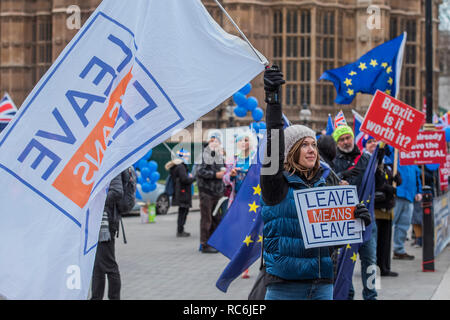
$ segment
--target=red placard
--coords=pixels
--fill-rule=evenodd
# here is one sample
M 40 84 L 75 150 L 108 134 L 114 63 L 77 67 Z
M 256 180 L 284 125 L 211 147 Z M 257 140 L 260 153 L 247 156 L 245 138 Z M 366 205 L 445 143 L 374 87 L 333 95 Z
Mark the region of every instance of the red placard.
M 448 178 L 450 174 L 450 156 L 448 153 L 447 155 L 445 164 L 440 166 L 439 170 L 440 174 L 440 186 L 442 191 L 447 190 L 448 188 Z
M 410 151 L 412 145 L 415 143 L 417 134 L 425 120 L 425 114 L 398 100 L 378 90 L 374 96 L 362 123 L 360 130 L 372 136 L 377 139 L 385 142 L 393 147 L 403 151 Z
M 411 152 L 400 151 L 400 164 L 403 165 L 440 164 L 444 164 L 446 161 L 447 151 L 445 135 L 445 131 L 419 131 L 416 142 L 411 148 Z

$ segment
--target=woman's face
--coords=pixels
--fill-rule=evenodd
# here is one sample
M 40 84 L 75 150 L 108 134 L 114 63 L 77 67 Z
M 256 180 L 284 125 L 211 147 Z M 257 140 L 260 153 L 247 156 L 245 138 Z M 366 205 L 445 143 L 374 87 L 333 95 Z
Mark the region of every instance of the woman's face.
M 250 147 L 250 142 L 248 137 L 244 137 L 238 141 L 238 148 L 243 151 L 248 151 Z
M 316 142 L 313 138 L 309 137 L 308 137 L 303 140 L 300 150 L 299 164 L 304 167 L 311 169 L 313 168 L 316 162 L 317 158 L 317 147 Z
M 373 139 L 372 139 L 366 142 L 366 150 L 370 153 L 372 154 L 375 150 L 377 145 L 377 140 Z

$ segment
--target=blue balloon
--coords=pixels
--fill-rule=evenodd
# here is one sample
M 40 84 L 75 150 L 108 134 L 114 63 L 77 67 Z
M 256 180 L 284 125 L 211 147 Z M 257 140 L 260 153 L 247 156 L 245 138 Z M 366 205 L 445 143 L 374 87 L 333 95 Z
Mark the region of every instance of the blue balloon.
M 259 124 L 257 122 L 253 122 L 250 124 L 250 128 L 252 128 L 257 134 L 259 131 Z
M 266 123 L 262 121 L 258 123 L 260 131 L 261 130 L 267 129 Z
M 241 93 L 245 95 L 249 94 L 252 88 L 252 87 L 251 83 L 246 84 L 243 88 L 242 88 L 238 91 Z
M 141 185 L 145 182 L 145 179 L 142 175 L 137 178 L 137 183 Z
M 155 171 L 153 172 L 152 172 L 150 176 L 150 180 L 151 182 L 155 182 L 159 180 L 160 179 L 160 175 L 159 172 Z
M 148 193 L 148 192 L 152 191 L 151 188 L 151 184 L 147 182 L 143 183 L 145 184 L 142 184 L 141 188 L 144 193 Z
M 247 100 L 247 106 L 246 104 L 247 110 L 248 110 L 253 112 L 258 106 L 258 100 L 254 97 L 249 97 Z
M 254 109 L 252 112 L 253 119 L 256 121 L 260 121 L 263 118 L 264 114 L 263 110 L 262 109 L 258 107 L 259 108 Z
M 157 187 L 156 183 L 151 183 L 150 186 L 150 192 L 154 191 L 154 189 L 155 191 Z
M 150 172 L 153 172 L 157 170 L 158 165 L 156 161 L 152 160 L 153 161 L 149 161 L 148 166 L 150 170 Z
M 436 171 L 439 167 L 439 164 L 425 164 L 425 166 L 428 170 L 432 171 Z
M 152 155 L 152 149 L 150 149 L 146 155 L 145 154 L 144 159 L 149 160 L 150 160 L 150 159 Z
M 247 114 L 247 110 L 243 108 L 238 106 L 239 107 L 234 108 L 234 112 L 237 117 L 245 117 Z
M 445 128 L 445 132 L 446 142 L 450 142 L 450 126 L 448 126 Z
M 142 200 L 142 197 L 137 188 L 136 187 L 136 191 L 135 195 L 137 199 Z
M 238 105 L 244 104 L 245 103 L 247 99 L 245 95 L 239 92 L 238 92 L 234 94 L 233 97 L 234 102 Z
M 141 170 L 143 169 L 141 168 L 147 167 L 147 161 L 144 159 L 140 159 L 137 164 L 137 167 Z
M 141 177 L 145 180 L 149 177 L 150 177 L 151 172 L 149 167 L 145 167 L 141 169 Z

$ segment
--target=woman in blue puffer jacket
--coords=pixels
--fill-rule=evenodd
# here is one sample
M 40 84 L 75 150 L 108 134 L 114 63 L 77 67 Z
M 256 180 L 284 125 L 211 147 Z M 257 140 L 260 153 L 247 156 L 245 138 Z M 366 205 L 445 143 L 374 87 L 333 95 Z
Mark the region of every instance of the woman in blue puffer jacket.
M 316 141 L 315 132 L 305 126 L 295 125 L 283 130 L 283 126 L 281 104 L 279 100 L 279 90 L 284 81 L 282 74 L 276 66 L 265 70 L 264 79 L 267 107 L 266 111 L 267 135 L 267 154 L 271 162 L 265 165 L 261 173 L 261 184 L 263 204 L 261 213 L 264 223 L 263 257 L 265 262 L 266 272 L 266 300 L 279 299 L 283 300 L 296 299 L 331 300 L 333 296 L 333 262 L 331 258 L 332 247 L 326 247 L 306 249 L 304 245 L 293 195 L 294 190 L 334 185 L 340 184 L 338 178 L 333 174 L 331 169 L 320 163 Z M 364 206 L 358 206 L 355 212 L 355 217 L 363 219 L 366 225 L 370 224 L 370 214 Z M 279 168 L 275 173 L 270 171 L 277 163 Z M 271 155 L 272 149 L 277 151 L 278 155 Z

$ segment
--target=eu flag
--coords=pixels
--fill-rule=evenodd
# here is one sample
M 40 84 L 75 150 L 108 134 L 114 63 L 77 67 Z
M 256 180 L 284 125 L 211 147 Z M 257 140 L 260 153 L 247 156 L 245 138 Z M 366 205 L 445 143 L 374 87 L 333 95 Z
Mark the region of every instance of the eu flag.
M 333 300 L 347 300 L 348 298 L 349 290 L 352 283 L 353 270 L 357 259 L 357 254 L 362 243 L 358 243 L 356 244 L 349 244 L 345 247 L 341 248 L 338 256 L 337 273 L 336 280 L 334 285 Z M 371 157 L 363 178 L 362 183 L 358 190 L 358 196 L 361 202 L 365 204 L 371 214 L 372 222 L 363 233 L 363 240 L 364 242 L 369 240 L 371 236 L 373 222 L 375 224 L 374 209 L 375 185 L 375 173 L 377 166 L 377 157 L 379 148 L 377 147 Z
M 328 114 L 328 119 L 326 129 L 326 135 L 332 135 L 333 131 L 334 131 L 334 127 L 333 120 L 330 114 Z
M 223 220 L 208 240 L 208 244 L 217 249 L 231 260 L 219 278 L 216 284 L 217 288 L 224 292 L 226 292 L 231 282 L 250 266 L 260 257 L 261 251 L 263 223 L 260 213 L 261 210 L 260 205 L 261 189 L 259 184 L 261 163 L 252 164 L 241 187 Z
M 374 94 L 377 89 L 395 97 L 397 92 L 400 87 L 400 78 L 404 48 L 406 40 L 406 32 L 400 36 L 390 41 L 384 43 L 371 50 L 354 62 L 339 68 L 325 71 L 318 80 L 328 80 L 334 83 L 337 93 L 336 104 L 350 104 L 358 92 L 370 94 Z

